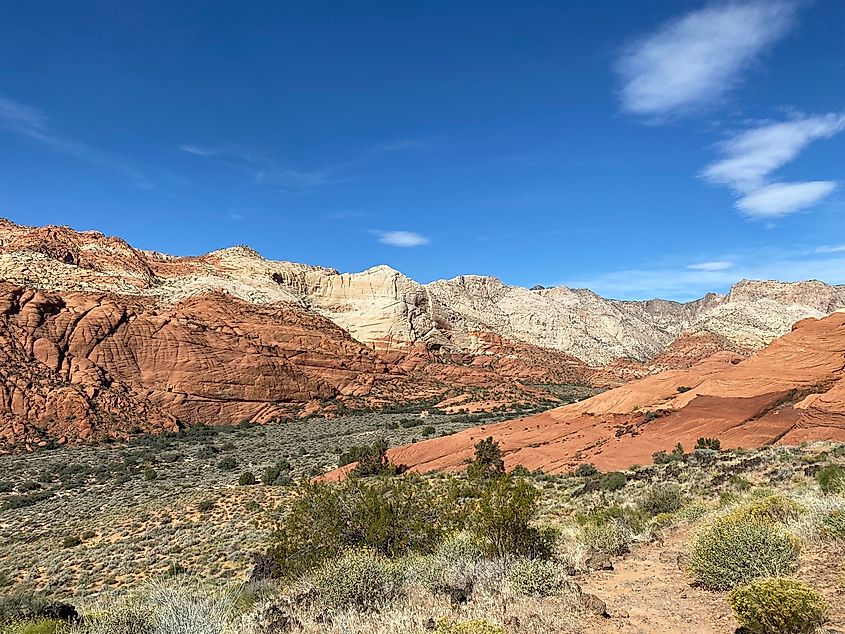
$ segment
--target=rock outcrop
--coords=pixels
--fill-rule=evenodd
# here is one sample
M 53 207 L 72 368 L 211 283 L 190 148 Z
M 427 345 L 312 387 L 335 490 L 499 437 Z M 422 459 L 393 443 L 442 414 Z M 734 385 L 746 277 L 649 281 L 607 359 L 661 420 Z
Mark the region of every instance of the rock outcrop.
M 611 301 L 584 289 L 514 287 L 490 277 L 468 276 L 423 285 L 384 265 L 358 273 L 340 273 L 332 269 L 266 259 L 246 246 L 235 246 L 196 257 L 180 257 L 136 249 L 123 240 L 92 231 L 75 231 L 66 227 L 24 227 L 0 219 L 0 438 L 8 445 L 87 441 L 107 436 L 125 436 L 135 429 L 158 431 L 184 424 L 268 420 L 321 411 L 327 401 L 340 399 L 350 406 L 376 406 L 420 398 L 466 409 L 556 398 L 542 384 L 576 383 L 613 386 L 666 369 L 686 368 L 719 349 L 745 355 L 766 345 L 802 318 L 823 316 L 845 305 L 845 289 L 821 283 L 741 282 L 725 296 L 709 295 L 692 303 Z
M 747 360 L 731 352 L 718 352 L 687 369 L 665 371 L 603 393 L 586 400 L 523 419 L 468 430 L 442 439 L 433 439 L 390 451 L 390 459 L 419 471 L 463 469 L 477 441 L 491 435 L 502 445 L 507 466 L 521 465 L 554 473 L 569 470 L 579 463 L 589 462 L 606 471 L 651 462 L 654 451 L 670 450 L 680 441 L 689 451 L 700 437 L 718 438 L 724 448 L 756 446 L 775 443 L 793 444 L 808 440 L 845 441 L 845 313 L 838 312 L 820 320 L 807 319 L 795 324 L 793 330 Z

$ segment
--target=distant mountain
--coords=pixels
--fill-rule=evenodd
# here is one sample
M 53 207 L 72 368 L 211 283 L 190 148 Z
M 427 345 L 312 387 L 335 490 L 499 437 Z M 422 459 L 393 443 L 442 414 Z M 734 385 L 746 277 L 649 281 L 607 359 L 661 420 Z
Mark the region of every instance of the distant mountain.
M 384 265 L 355 273 L 265 259 L 248 247 L 238 246 L 195 257 L 181 257 L 135 249 L 119 238 L 62 227 L 26 227 L 0 220 L 0 439 L 8 445 L 87 441 L 107 436 L 125 436 L 135 429 L 154 431 L 185 424 L 271 420 L 346 407 L 373 407 L 411 400 L 458 403 L 467 409 L 556 398 L 541 385 L 572 382 L 611 386 L 669 368 L 687 367 L 721 349 L 744 355 L 768 344 L 804 317 L 821 317 L 845 305 L 845 288 L 817 282 L 740 282 L 725 296 L 711 294 L 693 302 L 609 300 L 583 289 L 514 287 L 491 277 L 467 276 L 421 284 Z

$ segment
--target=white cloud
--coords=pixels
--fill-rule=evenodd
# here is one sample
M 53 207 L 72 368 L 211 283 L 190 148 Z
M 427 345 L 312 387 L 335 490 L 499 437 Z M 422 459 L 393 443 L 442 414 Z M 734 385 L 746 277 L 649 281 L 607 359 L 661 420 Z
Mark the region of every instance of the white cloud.
M 838 187 L 836 181 L 779 182 L 768 182 L 771 173 L 797 157 L 804 148 L 814 140 L 827 139 L 845 130 L 845 115 L 833 113 L 810 117 L 798 117 L 787 122 L 769 123 L 743 132 L 721 144 L 721 150 L 725 157 L 705 167 L 700 175 L 709 182 L 730 187 L 738 197 L 735 207 L 750 217 L 767 218 L 783 216 L 811 206 L 830 194 Z
M 211 156 L 215 156 L 220 153 L 215 150 L 210 149 L 200 146 L 192 144 L 187 144 L 179 146 L 179 150 L 194 155 L 207 157 Z
M 427 237 L 417 233 L 406 231 L 375 231 L 380 243 L 398 247 L 410 248 L 427 245 L 431 241 Z
M 814 250 L 816 251 L 814 252 L 823 254 L 828 253 L 838 253 L 845 252 L 845 244 L 841 245 L 826 245 L 820 246 Z
M 609 271 L 562 282 L 568 286 L 588 288 L 603 296 L 624 299 L 650 299 L 656 297 L 685 301 L 699 298 L 710 292 L 725 292 L 734 284 L 744 279 L 795 281 L 817 279 L 832 284 L 845 284 L 845 256 L 839 255 L 820 256 L 814 251 L 774 251 L 769 248 L 742 254 L 732 268 L 720 270 L 695 270 L 669 261 L 651 268 Z
M 742 74 L 758 56 L 786 33 L 794 21 L 796 3 L 788 0 L 753 0 L 742 2 L 715 3 L 664 24 L 654 33 L 636 42 L 625 51 L 618 63 L 618 71 L 624 83 L 621 96 L 623 109 L 632 113 L 655 116 L 671 114 L 703 106 L 718 100 L 740 81 Z
M 720 271 L 729 269 L 733 267 L 733 262 L 721 260 L 719 261 L 712 261 L 693 264 L 686 267 L 688 269 L 698 271 Z
M 831 137 L 845 129 L 845 114 L 828 114 L 819 116 L 797 118 L 791 121 L 769 124 L 743 132 L 722 144 L 721 148 L 725 158 L 709 165 L 701 173 L 710 182 L 727 185 L 740 192 L 750 192 L 762 186 L 770 173 L 794 159 L 812 141 Z
M 813 205 L 833 192 L 837 187 L 837 183 L 833 181 L 812 181 L 814 182 L 774 183 L 762 187 L 740 198 L 736 203 L 736 207 L 751 217 L 760 218 L 770 218 L 784 216 Z
M 0 128 L 53 152 L 78 158 L 92 164 L 118 172 L 134 181 L 137 186 L 148 189 L 153 188 L 154 184 L 145 172 L 117 155 L 87 145 L 81 142 L 58 135 L 49 128 L 47 115 L 42 110 L 0 96 Z

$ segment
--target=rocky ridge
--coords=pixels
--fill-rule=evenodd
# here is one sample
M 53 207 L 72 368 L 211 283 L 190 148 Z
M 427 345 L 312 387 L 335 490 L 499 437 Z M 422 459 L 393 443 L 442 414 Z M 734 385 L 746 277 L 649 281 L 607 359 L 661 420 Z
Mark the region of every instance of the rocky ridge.
M 371 406 L 417 400 L 458 402 L 466 408 L 555 397 L 532 385 L 574 382 L 610 386 L 665 369 L 686 367 L 720 349 L 747 355 L 787 331 L 797 319 L 822 316 L 845 305 L 845 288 L 819 283 L 740 282 L 726 296 L 711 295 L 687 304 L 658 300 L 631 302 L 605 299 L 587 290 L 562 287 L 532 290 L 506 285 L 493 277 L 467 276 L 421 284 L 384 265 L 358 273 L 340 273 L 332 269 L 267 259 L 245 246 L 230 247 L 200 256 L 182 257 L 135 249 L 122 239 L 60 226 L 26 227 L 0 220 L 0 353 L 5 357 L 0 395 L 0 439 L 9 446 L 82 441 L 146 430 L 172 429 L 181 424 L 272 420 L 325 409 L 328 401 Z

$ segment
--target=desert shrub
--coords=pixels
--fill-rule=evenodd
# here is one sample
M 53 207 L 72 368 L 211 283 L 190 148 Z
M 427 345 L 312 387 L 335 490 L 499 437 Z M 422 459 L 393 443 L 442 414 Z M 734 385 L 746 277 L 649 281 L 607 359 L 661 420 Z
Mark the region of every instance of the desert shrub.
M 845 468 L 837 464 L 831 464 L 820 469 L 816 476 L 817 481 L 822 491 L 827 494 L 834 493 L 839 493 L 845 491 Z
M 384 475 L 397 475 L 402 473 L 408 469 L 405 465 L 393 465 L 387 457 L 388 442 L 382 438 L 374 443 L 371 447 L 364 448 L 364 451 L 357 457 L 357 464 L 354 469 L 348 475 L 355 477 L 360 477 Z M 339 462 L 343 461 L 345 455 L 342 455 Z
M 71 536 L 67 536 L 63 538 L 62 543 L 62 548 L 72 548 L 81 545 L 82 539 L 77 535 L 73 535 Z
M 317 594 L 320 603 L 333 610 L 343 610 L 351 608 L 363 610 L 378 608 L 396 598 L 402 592 L 402 574 L 398 567 L 382 555 L 369 550 L 349 551 L 337 559 L 326 561 L 310 578 L 310 582 Z
M 505 634 L 505 630 L 498 625 L 492 623 L 485 619 L 480 619 L 460 621 L 455 621 L 448 619 L 439 619 L 433 634 Z
M 738 491 L 745 492 L 749 491 L 753 487 L 750 481 L 743 477 L 735 474 L 730 477 L 729 481 L 731 485 L 735 487 Z
M 238 482 L 240 486 L 248 486 L 255 485 L 257 482 L 255 476 L 252 472 L 246 471 L 241 474 Z
M 205 499 L 200 501 L 197 505 L 197 509 L 201 512 L 207 512 L 212 510 L 215 505 L 214 501 L 209 499 Z
M 22 495 L 15 495 L 8 498 L 4 501 L 0 510 L 4 511 L 25 508 L 50 498 L 54 495 L 52 491 L 40 491 L 38 492 Z
M 689 386 L 680 386 L 678 387 L 677 388 L 677 392 L 680 393 L 684 393 L 689 391 L 693 388 Z
M 728 517 L 737 520 L 757 520 L 768 522 L 781 523 L 798 518 L 806 509 L 799 503 L 778 493 L 745 503 L 729 513 Z
M 473 460 L 467 469 L 467 475 L 471 478 L 483 478 L 501 476 L 505 470 L 502 453 L 498 443 L 491 436 L 476 443 L 475 448 L 475 455 Z
M 538 511 L 539 491 L 523 479 L 509 475 L 503 475 L 492 480 L 485 486 L 478 501 L 477 507 L 471 518 L 469 527 L 491 555 L 501 558 L 511 555 L 545 559 L 550 558 L 557 538 L 557 532 L 551 528 L 538 528 L 531 524 Z
M 646 493 L 639 503 L 640 508 L 646 513 L 652 517 L 662 513 L 673 513 L 679 510 L 683 505 L 685 501 L 684 497 L 679 486 L 674 484 L 658 484 L 651 487 Z
M 686 521 L 695 521 L 708 514 L 710 509 L 705 502 L 699 500 L 697 501 L 693 501 L 681 507 L 676 514 L 677 518 Z
M 4 626 L 3 630 L 4 634 L 61 634 L 68 629 L 59 621 L 47 619 L 43 619 L 38 621 L 21 623 Z
M 584 463 L 577 466 L 573 473 L 574 477 L 591 477 L 599 475 L 600 471 L 593 465 L 589 463 Z
M 626 475 L 621 472 L 610 472 L 603 476 L 600 481 L 600 487 L 606 491 L 616 491 L 625 487 L 628 481 Z
M 222 471 L 232 471 L 236 469 L 238 464 L 235 458 L 230 456 L 226 456 L 220 460 L 217 464 L 217 468 Z
M 569 586 L 565 571 L 559 563 L 543 560 L 520 558 L 510 563 L 508 567 L 506 577 L 511 588 L 518 593 L 527 596 L 545 597 L 561 593 Z
M 74 629 L 74 634 L 186 634 L 190 633 L 217 634 L 226 634 L 231 631 L 230 625 L 234 617 L 237 600 L 236 593 L 225 593 L 181 579 L 147 583 L 137 595 L 126 597 L 110 605 L 90 618 L 86 618 L 82 626 Z
M 621 526 L 618 522 L 613 521 L 601 524 L 587 524 L 582 528 L 584 541 L 590 548 L 611 555 L 615 556 L 623 554 L 628 551 L 628 542 Z
M 652 459 L 655 464 L 666 464 L 681 460 L 685 457 L 683 446 L 679 442 L 672 451 L 668 453 L 664 450 L 657 451 L 652 454 Z
M 420 433 L 424 436 L 431 436 L 435 434 L 437 429 L 433 426 L 429 425 L 424 427 Z
M 284 486 L 292 483 L 291 472 L 292 467 L 287 459 L 282 459 L 272 466 L 267 468 L 262 475 L 262 483 L 269 486 Z
M 822 534 L 828 537 L 836 539 L 841 539 L 845 540 L 845 511 L 838 509 L 834 509 L 825 513 L 822 519 L 822 527 L 821 525 Z
M 353 548 L 367 548 L 389 557 L 396 557 L 411 552 L 430 552 L 445 535 L 460 527 L 464 519 L 459 508 L 449 496 L 436 492 L 423 480 L 416 478 L 403 478 L 369 482 L 353 479 L 337 484 L 303 482 L 286 515 L 278 525 L 273 538 L 273 552 L 280 565 L 279 572 L 285 578 L 293 578 L 344 551 Z
M 157 479 L 158 475 L 155 469 L 151 467 L 146 467 L 143 473 L 145 481 L 153 481 Z
M 800 545 L 797 539 L 785 533 L 773 523 L 757 519 L 727 517 L 719 519 L 699 532 L 693 544 L 689 564 L 690 570 L 704 586 L 713 589 L 729 589 L 757 578 L 790 574 L 796 569 L 796 561 L 800 551 Z
M 14 483 L 10 481 L 0 481 L 0 493 L 7 493 L 12 491 L 14 487 Z
M 768 578 L 741 585 L 733 589 L 728 598 L 737 619 L 745 629 L 753 634 L 810 634 L 826 622 L 829 606 L 818 593 L 799 581 L 785 578 Z
M 706 450 L 710 450 L 719 451 L 721 448 L 721 444 L 719 439 L 713 438 L 702 437 L 697 439 L 695 447 L 696 450 L 702 449 Z

